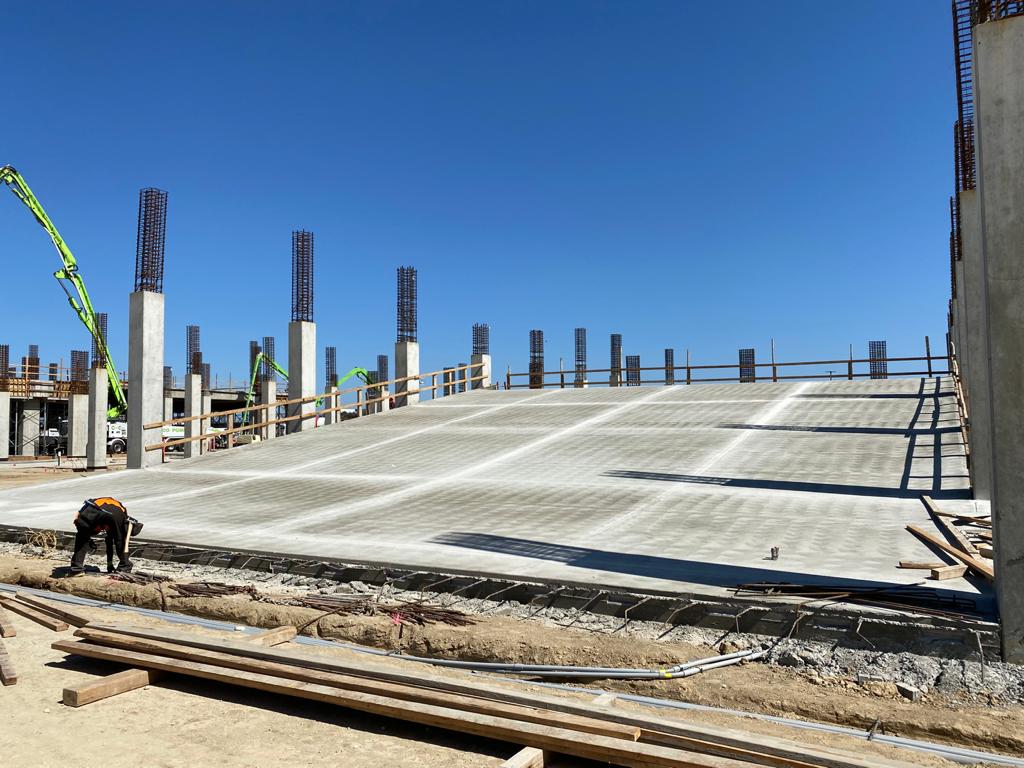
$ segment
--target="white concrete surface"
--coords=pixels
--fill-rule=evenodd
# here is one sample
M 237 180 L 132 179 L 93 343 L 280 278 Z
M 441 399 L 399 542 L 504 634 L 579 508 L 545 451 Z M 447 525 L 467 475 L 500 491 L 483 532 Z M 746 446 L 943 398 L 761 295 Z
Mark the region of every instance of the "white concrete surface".
M 316 387 L 316 323 L 301 321 L 293 321 L 289 323 L 288 334 L 289 341 L 288 354 L 288 399 L 311 397 L 318 394 Z M 289 417 L 301 415 L 312 416 L 316 410 L 315 402 L 311 401 L 307 403 L 288 405 L 285 410 Z M 287 423 L 288 434 L 315 428 L 315 419 L 296 419 Z
M 951 382 L 947 379 L 891 380 L 499 391 L 480 390 L 140 472 L 13 490 L 0 497 L 0 523 L 65 528 L 83 498 L 103 492 L 123 499 L 153 538 L 210 546 L 574 582 L 717 594 L 739 583 L 766 580 L 812 583 L 914 583 L 922 574 L 895 568 L 899 559 L 930 560 L 936 556 L 903 528 L 909 522 L 932 525 L 918 497 L 927 492 L 948 509 L 972 510 Z M 937 588 L 977 592 L 976 585 L 963 579 L 936 583 Z M 779 561 L 767 560 L 771 546 L 781 547 Z

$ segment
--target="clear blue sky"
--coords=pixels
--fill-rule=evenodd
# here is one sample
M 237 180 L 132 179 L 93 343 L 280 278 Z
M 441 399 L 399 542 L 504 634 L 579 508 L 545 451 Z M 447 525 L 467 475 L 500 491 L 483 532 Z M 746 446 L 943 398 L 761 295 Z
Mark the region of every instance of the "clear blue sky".
M 949 8 L 936 0 L 837 2 L 414 2 L 69 2 L 5 3 L 0 161 L 22 171 L 76 253 L 97 307 L 111 316 L 111 342 L 119 367 L 126 368 L 127 296 L 132 287 L 138 189 L 153 185 L 169 192 L 166 283 L 167 362 L 183 373 L 186 323 L 201 324 L 205 357 L 220 375 L 243 375 L 249 340 L 274 334 L 283 360 L 290 303 L 290 231 L 302 227 L 315 231 L 319 366 L 327 343 L 338 346 L 338 368 L 372 363 L 395 342 L 395 266 L 415 264 L 420 274 L 420 335 L 424 370 L 468 360 L 472 322 L 490 322 L 495 369 L 526 370 L 529 329 L 545 330 L 549 368 L 573 357 L 573 327 L 589 328 L 591 367 L 607 366 L 609 332 L 624 334 L 624 350 L 656 366 L 665 347 L 690 348 L 694 363 L 734 362 L 738 346 L 755 346 L 763 359 L 774 335 L 780 360 L 866 354 L 867 339 L 888 339 L 890 353 L 921 354 L 925 333 L 942 350 L 948 289 L 948 197 L 952 186 L 951 128 L 955 108 Z M 38 343 L 45 363 L 89 344 L 50 273 L 60 265 L 47 237 L 12 195 L 0 196 L 0 243 L 5 279 L 0 285 L 0 337 L 19 359 L 29 343 Z

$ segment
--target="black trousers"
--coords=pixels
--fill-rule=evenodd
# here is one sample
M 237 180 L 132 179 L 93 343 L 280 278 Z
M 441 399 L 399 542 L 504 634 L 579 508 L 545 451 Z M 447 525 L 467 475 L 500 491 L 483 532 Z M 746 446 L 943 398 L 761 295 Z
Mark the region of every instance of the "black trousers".
M 71 570 L 76 571 L 84 570 L 86 559 L 92 538 L 95 532 L 88 528 L 78 527 L 76 531 L 76 536 L 73 554 L 71 561 Z M 106 549 L 108 570 L 113 568 L 113 559 L 115 550 L 114 533 L 109 530 L 106 535 Z M 130 570 L 131 564 L 123 547 L 118 547 L 118 568 L 124 570 Z

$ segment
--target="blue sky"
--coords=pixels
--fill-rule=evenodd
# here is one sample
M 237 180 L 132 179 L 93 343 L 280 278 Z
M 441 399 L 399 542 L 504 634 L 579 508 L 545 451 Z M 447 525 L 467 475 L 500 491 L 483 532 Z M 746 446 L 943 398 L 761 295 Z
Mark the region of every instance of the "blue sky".
M 0 128 L 0 161 L 22 171 L 76 254 L 98 310 L 110 312 L 111 344 L 120 368 L 127 365 L 127 296 L 132 287 L 138 190 L 153 185 L 169 192 L 166 281 L 167 362 L 182 374 L 186 323 L 201 324 L 204 355 L 221 378 L 243 376 L 249 340 L 274 334 L 283 360 L 290 303 L 290 232 L 301 227 L 315 232 L 317 344 L 338 346 L 338 368 L 372 363 L 395 342 L 395 266 L 415 264 L 420 274 L 420 337 L 424 370 L 468 359 L 472 322 L 490 322 L 496 369 L 526 370 L 529 329 L 545 330 L 549 368 L 573 357 L 573 327 L 589 328 L 591 367 L 607 366 L 608 333 L 623 333 L 624 351 L 656 366 L 666 346 L 690 350 L 694 363 L 734 362 L 737 347 L 754 346 L 763 359 L 774 335 L 780 360 L 844 356 L 850 343 L 864 357 L 867 339 L 888 339 L 890 354 L 921 354 L 925 333 L 942 350 L 948 289 L 948 199 L 952 183 L 951 130 L 955 107 L 948 6 L 932 0 L 854 3 L 543 2 L 247 2 L 4 3 L 5 66 L 0 77 L 6 108 Z M 60 265 L 47 237 L 12 195 L 0 196 L 0 337 L 18 358 L 34 342 L 47 362 L 89 343 L 50 274 Z

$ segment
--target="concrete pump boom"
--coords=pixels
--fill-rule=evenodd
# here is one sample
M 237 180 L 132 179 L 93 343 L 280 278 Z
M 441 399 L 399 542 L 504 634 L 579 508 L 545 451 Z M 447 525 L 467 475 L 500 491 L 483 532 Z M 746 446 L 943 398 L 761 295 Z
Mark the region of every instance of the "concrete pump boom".
M 108 375 L 109 391 L 116 405 L 107 412 L 111 416 L 123 415 L 127 408 L 126 398 L 120 384 L 119 376 L 108 347 L 100 331 L 96 314 L 75 258 L 53 223 L 21 175 L 12 166 L 3 166 L 0 170 L 0 183 L 9 187 L 14 194 L 31 212 L 38 222 L 48 233 L 60 256 L 63 267 L 53 274 L 64 291 L 74 312 L 90 332 Z M 74 296 L 68 287 L 69 283 L 74 290 Z

